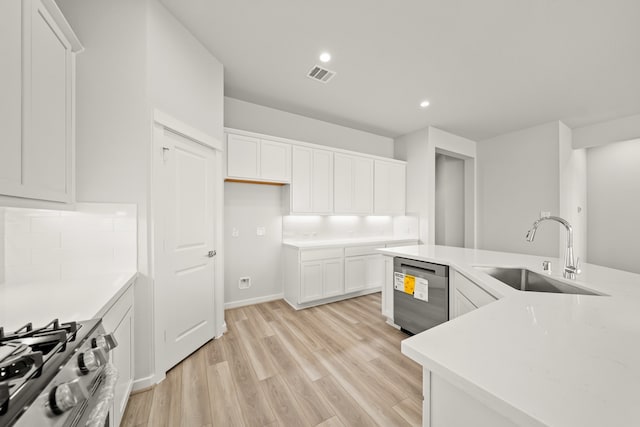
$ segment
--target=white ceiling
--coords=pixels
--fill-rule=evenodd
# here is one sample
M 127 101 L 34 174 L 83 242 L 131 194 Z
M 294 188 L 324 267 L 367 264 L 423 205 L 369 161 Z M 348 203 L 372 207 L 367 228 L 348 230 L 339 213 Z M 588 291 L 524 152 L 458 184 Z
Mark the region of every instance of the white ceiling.
M 572 128 L 640 112 L 640 0 L 326 0 L 322 1 L 288 0 L 161 0 L 167 7 L 225 65 L 225 95 L 251 102 L 391 137 L 399 136 L 430 125 L 476 140 L 554 120 L 562 120 Z M 327 85 L 308 79 L 305 75 L 325 49 L 334 57 L 326 67 L 338 73 Z M 425 98 L 432 103 L 427 109 L 419 109 L 418 104 Z

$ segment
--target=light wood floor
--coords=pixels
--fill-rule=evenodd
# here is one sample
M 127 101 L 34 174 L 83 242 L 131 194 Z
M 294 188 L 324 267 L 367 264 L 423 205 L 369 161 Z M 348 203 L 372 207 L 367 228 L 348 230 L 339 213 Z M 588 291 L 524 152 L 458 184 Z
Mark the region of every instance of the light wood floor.
M 373 426 L 390 426 L 421 425 L 422 372 L 419 366 L 400 353 L 400 341 L 407 336 L 386 324 L 380 313 L 380 293 L 307 309 L 295 311 L 282 300 L 225 311 L 228 333 L 219 339 L 211 341 L 169 372 L 166 379 L 153 389 L 133 395 L 130 399 L 123 420 L 123 426 Z

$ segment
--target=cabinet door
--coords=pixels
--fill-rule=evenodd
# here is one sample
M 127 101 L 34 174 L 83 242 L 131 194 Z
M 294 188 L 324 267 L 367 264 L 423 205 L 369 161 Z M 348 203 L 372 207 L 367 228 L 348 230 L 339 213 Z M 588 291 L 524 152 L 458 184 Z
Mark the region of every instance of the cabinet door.
M 384 215 L 405 215 L 406 185 L 406 165 L 376 160 L 375 162 L 374 183 L 375 194 L 374 197 L 374 213 Z
M 72 125 L 71 121 L 72 79 L 72 69 L 71 46 L 56 23 L 40 0 L 32 2 L 31 19 L 25 24 L 25 28 L 30 28 L 29 49 L 25 49 L 25 67 L 29 74 L 24 94 L 25 106 L 22 167 L 23 183 L 27 192 L 38 198 L 49 200 L 68 201 L 71 193 L 71 175 Z
M 260 178 L 267 180 L 284 181 L 289 182 L 291 177 L 291 145 L 273 141 L 265 140 L 261 140 L 260 147 Z
M 453 318 L 460 316 L 476 309 L 477 307 L 468 299 L 460 292 L 457 289 L 454 293 L 454 303 Z
M 333 164 L 333 152 L 322 150 L 313 150 L 311 189 L 312 213 L 333 213 L 333 181 L 334 177 Z
M 368 214 L 373 212 L 373 160 L 368 158 L 335 153 L 334 158 L 334 207 L 336 213 L 345 213 Z
M 22 32 L 22 2 L 15 0 L 5 0 L 0 3 L 0 58 L 3 58 L 2 65 L 2 77 L 0 81 L 0 127 L 2 131 L 2 138 L 0 142 L 0 194 L 11 194 L 16 192 L 21 183 L 21 148 L 22 144 L 21 123 L 22 99 Z
M 260 161 L 260 140 L 256 138 L 246 136 L 229 134 L 227 140 L 227 176 L 235 178 L 242 178 L 255 179 L 260 178 L 259 159 Z
M 352 212 L 352 193 L 353 195 L 352 164 L 351 157 L 341 154 L 336 153 L 334 156 L 334 208 L 336 213 L 348 213 Z
M 323 261 L 310 261 L 301 263 L 301 273 L 300 294 L 299 303 L 307 302 L 319 299 L 323 297 Z
M 367 268 L 366 257 L 362 256 L 350 257 L 345 258 L 345 291 L 346 293 L 358 291 L 364 289 L 366 286 L 367 275 L 366 268 Z
M 359 157 L 354 157 L 353 162 L 353 192 L 352 197 L 353 201 L 352 212 L 362 214 L 369 214 L 373 212 L 373 160 L 371 159 Z
M 114 417 L 115 425 L 119 425 L 125 410 L 133 381 L 133 321 L 132 310 L 130 310 L 121 321 L 114 333 L 118 346 L 112 351 L 112 361 L 118 371 L 119 375 L 114 394 Z
M 365 258 L 365 265 L 366 279 L 365 283 L 366 288 L 382 288 L 385 278 L 385 264 L 384 259 L 382 255 L 370 255 Z
M 340 295 L 344 294 L 344 279 L 343 260 L 341 259 L 323 260 L 323 297 L 328 297 Z
M 305 147 L 293 147 L 292 152 L 291 201 L 291 209 L 292 213 L 308 213 L 312 212 L 312 180 L 313 150 Z

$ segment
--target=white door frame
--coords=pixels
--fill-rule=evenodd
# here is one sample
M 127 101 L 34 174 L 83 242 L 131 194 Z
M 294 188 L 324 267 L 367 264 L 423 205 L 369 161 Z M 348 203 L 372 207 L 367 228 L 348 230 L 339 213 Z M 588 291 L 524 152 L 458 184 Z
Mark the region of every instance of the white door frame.
M 164 355 L 164 341 L 162 323 L 159 317 L 160 313 L 156 309 L 158 302 L 158 295 L 155 291 L 155 282 L 157 278 L 156 257 L 161 251 L 161 241 L 157 237 L 158 230 L 155 226 L 157 217 L 157 207 L 160 200 L 160 177 L 158 163 L 162 158 L 155 149 L 160 140 L 161 132 L 165 129 L 169 130 L 199 144 L 214 150 L 216 166 L 215 186 L 215 214 L 216 218 L 215 231 L 215 248 L 217 252 L 215 263 L 214 303 L 215 315 L 215 338 L 220 337 L 226 330 L 226 325 L 224 319 L 224 281 L 223 218 L 224 208 L 223 195 L 224 183 L 223 170 L 224 166 L 223 157 L 224 144 L 219 140 L 155 108 L 153 112 L 153 125 L 151 167 L 150 216 L 150 262 L 151 276 L 154 282 L 153 291 L 153 325 L 154 359 L 155 370 L 153 384 L 164 380 L 167 367 Z

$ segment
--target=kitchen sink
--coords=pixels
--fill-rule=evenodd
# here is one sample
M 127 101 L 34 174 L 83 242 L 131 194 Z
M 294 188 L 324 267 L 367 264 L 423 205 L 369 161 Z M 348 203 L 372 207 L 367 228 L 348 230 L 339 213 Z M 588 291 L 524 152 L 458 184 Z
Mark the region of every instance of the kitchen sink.
M 508 268 L 480 266 L 473 266 L 478 270 L 482 271 L 517 290 L 526 291 L 556 293 L 590 295 L 600 295 L 600 294 L 581 288 L 523 268 Z

